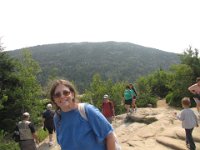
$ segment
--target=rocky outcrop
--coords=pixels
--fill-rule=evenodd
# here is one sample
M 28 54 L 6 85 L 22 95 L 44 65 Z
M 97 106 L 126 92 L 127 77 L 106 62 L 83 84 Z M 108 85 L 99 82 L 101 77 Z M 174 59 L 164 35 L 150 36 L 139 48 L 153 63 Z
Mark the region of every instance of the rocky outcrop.
M 134 149 L 135 150 L 152 150 L 150 149 L 157 150 L 186 150 L 185 137 L 185 130 L 181 126 L 181 121 L 177 120 L 173 115 L 175 111 L 179 113 L 180 111 L 173 109 L 169 107 L 164 107 L 162 108 L 139 108 L 136 113 L 134 113 L 127 117 L 125 114 L 116 117 L 116 119 L 113 123 L 113 127 L 114 127 L 119 140 L 123 149 L 124 150 Z M 197 149 L 200 150 L 200 127 L 196 127 L 198 128 L 194 128 L 193 135 Z M 192 109 L 196 112 L 195 108 Z
M 175 119 L 174 114 L 175 110 L 178 114 L 181 111 L 176 110 L 165 105 L 164 107 L 156 108 L 138 108 L 136 113 L 134 113 L 127 117 L 125 113 L 116 117 L 115 121 L 113 121 L 113 126 L 121 146 L 123 150 L 186 150 L 185 139 L 185 132 L 181 125 L 181 121 Z M 60 147 L 56 144 L 50 147 L 48 145 L 48 137 L 44 142 L 40 144 L 39 150 L 60 150 Z M 198 127 L 193 129 L 193 135 L 197 149 L 195 150 L 200 150 L 200 127 Z M 193 108 L 194 112 L 196 112 L 196 108 Z M 161 100 L 162 105 L 163 107 L 163 103 Z M 200 126 L 200 121 L 199 124 Z M 55 141 L 55 136 L 54 139 Z

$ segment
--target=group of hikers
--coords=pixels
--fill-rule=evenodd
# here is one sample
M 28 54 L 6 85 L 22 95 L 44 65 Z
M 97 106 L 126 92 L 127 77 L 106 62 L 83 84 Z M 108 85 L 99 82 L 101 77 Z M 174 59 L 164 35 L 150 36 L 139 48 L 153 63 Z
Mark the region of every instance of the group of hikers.
M 40 144 L 39 143 L 38 137 L 37 137 L 35 128 L 33 124 L 29 119 L 30 119 L 30 115 L 28 112 L 24 112 L 22 116 L 22 120 L 16 125 L 15 130 L 13 136 L 16 142 L 19 142 L 20 149 L 23 150 L 35 150 L 37 149 L 36 144 Z M 52 104 L 48 103 L 50 104 L 47 104 L 46 109 L 42 114 L 43 126 L 43 130 L 46 131 L 47 129 L 49 136 L 49 146 L 52 146 L 53 144 L 53 133 L 55 130 L 53 119 L 55 112 L 56 111 L 52 110 Z
M 50 95 L 51 103 L 47 104 L 46 109 L 42 114 L 44 125 L 43 129 L 48 131 L 49 135 L 49 146 L 53 145 L 53 133 L 55 130 L 58 144 L 60 145 L 62 150 L 69 150 L 67 149 L 80 150 L 82 149 L 87 150 L 120 150 L 121 148 L 117 140 L 112 124 L 112 122 L 115 118 L 115 110 L 114 105 L 112 100 L 110 100 L 109 95 L 105 94 L 102 102 L 101 111 L 93 105 L 86 103 L 79 103 L 77 98 L 77 94 L 73 84 L 69 81 L 60 79 L 55 81 L 52 86 L 50 91 Z M 28 112 L 23 113 L 22 121 L 19 122 L 16 127 L 15 132 L 20 135 L 19 139 L 19 143 L 21 150 L 37 150 L 35 143 L 38 143 L 38 140 L 35 131 L 34 125 L 29 121 L 30 115 Z M 182 99 L 182 103 L 183 109 L 180 114 L 175 114 L 176 118 L 182 121 L 182 127 L 185 128 L 186 138 L 186 144 L 191 150 L 195 150 L 196 148 L 192 135 L 193 128 L 198 125 L 197 117 L 194 113 L 190 108 L 190 99 L 186 97 Z M 130 83 L 125 89 L 123 95 L 123 99 L 126 110 L 127 116 L 137 111 L 136 101 L 137 93 L 132 83 Z M 188 88 L 188 90 L 195 95 L 194 97 L 199 115 L 200 113 L 200 78 L 197 78 L 197 83 Z M 55 111 L 52 110 L 52 103 L 55 107 Z

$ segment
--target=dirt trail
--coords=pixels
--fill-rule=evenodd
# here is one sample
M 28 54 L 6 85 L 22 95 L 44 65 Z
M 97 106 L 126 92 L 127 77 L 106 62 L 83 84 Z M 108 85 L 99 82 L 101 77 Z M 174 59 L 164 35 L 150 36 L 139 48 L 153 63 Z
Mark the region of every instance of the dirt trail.
M 53 142 L 54 140 L 54 145 L 50 146 L 49 147 L 48 141 L 48 137 L 42 142 L 39 144 L 38 150 L 61 150 L 60 146 L 57 144 L 55 133 L 53 135 L 53 140 L 54 138 Z
M 157 107 L 168 107 L 168 104 L 167 104 L 165 99 L 161 99 L 163 100 L 158 100 L 157 103 Z

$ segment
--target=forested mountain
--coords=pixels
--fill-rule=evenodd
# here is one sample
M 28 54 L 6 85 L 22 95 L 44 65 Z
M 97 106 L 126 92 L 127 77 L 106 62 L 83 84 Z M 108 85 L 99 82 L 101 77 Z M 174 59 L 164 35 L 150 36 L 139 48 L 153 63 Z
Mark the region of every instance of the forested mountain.
M 114 81 L 125 81 L 132 82 L 139 77 L 147 74 L 151 72 L 160 68 L 165 70 L 169 68 L 170 65 L 179 63 L 180 61 L 178 55 L 175 53 L 171 53 L 152 48 L 148 48 L 130 43 L 122 42 L 110 42 L 92 43 L 84 42 L 82 43 L 67 43 L 55 44 L 41 45 L 27 48 L 31 51 L 33 59 L 39 62 L 42 72 L 39 78 L 40 82 L 44 84 L 50 76 L 56 76 L 68 79 L 74 81 L 77 86 L 79 91 L 83 91 L 87 87 L 90 82 L 92 77 L 95 73 L 99 73 L 101 75 L 102 79 L 106 79 L 110 78 Z M 21 54 L 22 48 L 17 50 L 7 52 L 12 56 L 19 58 Z

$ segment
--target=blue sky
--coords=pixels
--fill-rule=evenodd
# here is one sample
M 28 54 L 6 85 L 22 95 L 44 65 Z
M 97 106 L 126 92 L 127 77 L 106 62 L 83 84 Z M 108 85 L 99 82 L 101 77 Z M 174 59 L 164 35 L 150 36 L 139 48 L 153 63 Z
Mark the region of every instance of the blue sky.
M 197 0 L 16 0 L 0 0 L 1 7 L 0 12 L 0 17 L 1 21 L 0 26 L 0 33 L 1 41 L 6 49 L 4 50 L 12 50 L 20 48 L 45 44 L 58 43 L 81 42 L 97 42 L 108 41 L 129 42 L 170 52 L 181 53 L 190 46 L 199 49 L 200 47 L 200 24 L 199 17 L 200 11 L 199 7 L 200 2 Z

